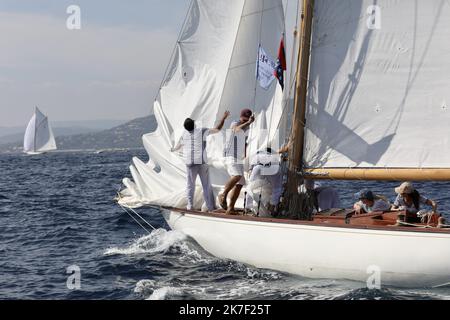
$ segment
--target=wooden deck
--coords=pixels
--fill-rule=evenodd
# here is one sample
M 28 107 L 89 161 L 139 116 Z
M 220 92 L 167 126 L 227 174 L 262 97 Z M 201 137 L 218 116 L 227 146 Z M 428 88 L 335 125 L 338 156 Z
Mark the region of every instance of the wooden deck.
M 258 222 L 298 225 L 328 227 L 354 229 L 375 230 L 397 231 L 404 232 L 439 233 L 450 234 L 450 229 L 441 228 L 437 228 L 437 223 L 431 224 L 428 228 L 426 224 L 413 224 L 416 226 L 411 226 L 407 225 L 401 226 L 397 224 L 398 216 L 402 212 L 379 212 L 360 215 L 355 215 L 354 210 L 333 210 L 319 214 L 314 215 L 313 221 L 303 221 L 280 217 L 281 218 L 267 218 L 257 217 L 253 215 L 244 215 L 242 211 L 237 215 L 227 215 L 224 210 L 219 210 L 212 212 L 205 212 L 169 207 L 162 207 L 162 209 L 177 212 L 183 214 L 195 215 L 205 217 L 209 217 L 234 220 Z

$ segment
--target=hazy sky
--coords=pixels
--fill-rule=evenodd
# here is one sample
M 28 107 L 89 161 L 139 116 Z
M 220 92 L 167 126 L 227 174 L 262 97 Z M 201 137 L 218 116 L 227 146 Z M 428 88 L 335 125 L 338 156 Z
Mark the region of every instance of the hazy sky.
M 157 91 L 187 9 L 188 0 L 135 0 L 131 1 L 115 0 L 0 0 L 0 112 L 0 126 L 25 126 L 33 112 L 34 106 L 38 106 L 53 120 L 120 119 L 129 119 L 150 114 L 153 99 Z M 69 16 L 66 11 L 70 4 L 77 4 L 81 9 L 81 30 L 68 30 L 65 23 Z
M 15 0 L 0 0 L 0 126 L 24 126 L 30 120 L 35 104 L 54 121 L 106 119 L 131 119 L 149 114 L 184 18 L 189 4 L 189 0 Z M 69 16 L 65 10 L 74 3 L 81 8 L 81 30 L 67 30 L 66 23 Z

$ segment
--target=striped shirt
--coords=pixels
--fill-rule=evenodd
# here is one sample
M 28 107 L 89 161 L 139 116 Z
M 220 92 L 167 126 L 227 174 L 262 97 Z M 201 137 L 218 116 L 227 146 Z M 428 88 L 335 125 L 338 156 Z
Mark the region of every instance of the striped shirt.
M 246 155 L 246 145 L 249 133 L 249 128 L 242 130 L 237 131 L 239 132 L 234 132 L 234 130 L 237 126 L 241 125 L 240 121 L 234 121 L 231 125 L 229 130 L 227 130 L 226 140 L 224 152 L 224 157 L 232 158 L 235 160 L 243 160 Z
M 190 132 L 185 130 L 181 138 L 180 142 L 183 146 L 183 153 L 186 165 L 189 166 L 207 164 L 206 141 L 207 136 L 210 134 L 210 129 L 204 128 L 197 128 Z

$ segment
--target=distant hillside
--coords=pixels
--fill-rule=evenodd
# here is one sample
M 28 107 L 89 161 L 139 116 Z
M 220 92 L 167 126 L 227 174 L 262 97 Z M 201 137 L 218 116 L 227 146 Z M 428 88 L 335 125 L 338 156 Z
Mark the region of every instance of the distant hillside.
M 50 122 L 54 131 L 56 136 L 65 135 L 81 134 L 95 132 L 105 130 L 118 126 L 125 122 L 122 120 L 89 120 L 67 121 L 55 121 L 50 118 Z M 6 143 L 20 141 L 16 139 L 11 141 L 4 141 L 3 138 L 10 137 L 19 135 L 23 136 L 25 131 L 27 123 L 22 126 L 6 127 L 0 127 L 0 145 Z
M 58 150 L 97 150 L 115 148 L 138 148 L 142 147 L 142 135 L 154 131 L 157 126 L 155 117 L 152 115 L 150 116 L 136 119 L 124 124 L 111 129 L 98 132 L 65 136 L 59 136 L 55 133 Z M 22 152 L 22 140 L 16 141 L 18 142 L 0 145 L 0 152 Z
M 97 132 L 102 130 L 97 129 L 97 130 L 91 128 L 85 127 L 79 127 L 73 126 L 75 127 L 52 127 L 55 136 L 59 137 L 62 136 L 66 136 L 82 134 Z M 0 145 L 12 143 L 16 143 L 23 139 L 26 128 L 22 128 L 19 133 L 12 134 L 3 136 L 0 136 Z

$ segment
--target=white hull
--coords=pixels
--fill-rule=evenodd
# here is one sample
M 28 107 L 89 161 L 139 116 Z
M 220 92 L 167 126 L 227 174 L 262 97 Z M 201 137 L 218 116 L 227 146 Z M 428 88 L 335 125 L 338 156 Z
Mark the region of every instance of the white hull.
M 164 216 L 171 229 L 185 233 L 196 241 L 207 251 L 216 257 L 234 260 L 260 268 L 275 270 L 310 278 L 345 279 L 366 282 L 377 267 L 381 272 L 381 285 L 418 288 L 439 286 L 450 282 L 450 233 L 433 233 L 362 229 L 339 227 L 332 227 L 268 222 L 250 221 L 192 214 L 187 214 L 171 211 L 164 211 Z

